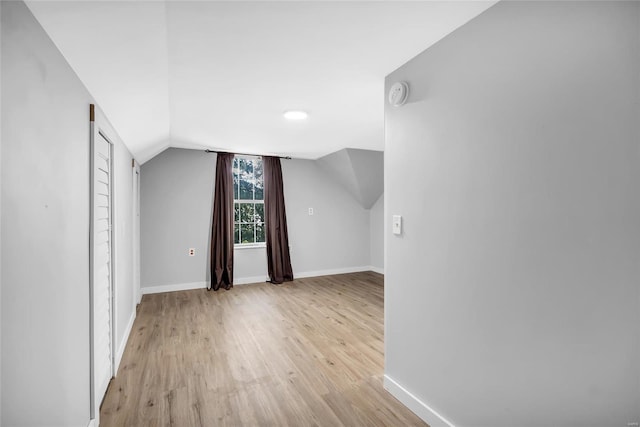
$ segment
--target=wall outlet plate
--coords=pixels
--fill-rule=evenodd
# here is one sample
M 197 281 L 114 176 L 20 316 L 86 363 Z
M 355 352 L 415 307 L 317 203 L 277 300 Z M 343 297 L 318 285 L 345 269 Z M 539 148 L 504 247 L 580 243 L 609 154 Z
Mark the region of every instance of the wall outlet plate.
M 189 248 L 188 253 L 189 256 L 195 256 L 195 248 Z

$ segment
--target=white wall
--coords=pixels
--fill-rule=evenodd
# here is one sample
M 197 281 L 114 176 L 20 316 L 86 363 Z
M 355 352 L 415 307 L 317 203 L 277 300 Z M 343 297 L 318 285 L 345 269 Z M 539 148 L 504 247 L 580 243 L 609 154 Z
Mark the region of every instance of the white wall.
M 89 104 L 95 102 L 54 45 L 22 2 L 2 2 L 2 187 L 1 196 L 2 330 L 2 426 L 86 426 L 89 421 L 89 181 Z M 121 307 L 132 281 L 124 277 L 130 268 L 126 248 L 132 245 L 126 215 L 133 208 L 123 188 L 131 174 L 130 168 L 124 176 L 124 163 L 131 164 L 130 155 L 113 130 L 106 124 L 115 145 L 114 157 L 116 189 L 115 211 L 116 245 L 116 285 L 118 317 L 131 318 L 132 305 Z M 122 338 L 122 321 L 118 318 L 116 326 L 117 336 Z
M 370 263 L 374 270 L 384 275 L 384 194 L 383 193 L 370 209 Z
M 205 287 L 209 277 L 209 244 L 216 156 L 202 151 L 171 148 L 141 166 L 141 199 L 142 283 L 143 293 L 182 288 Z M 361 207 L 347 191 L 324 174 L 313 160 L 283 160 L 282 165 L 292 263 L 295 277 L 335 272 L 366 269 L 369 264 L 369 211 Z M 234 258 L 234 280 L 236 284 L 264 281 L 267 275 L 265 248 L 242 248 L 235 251 Z M 196 248 L 196 256 L 188 257 L 187 252 L 190 247 Z M 308 207 L 314 207 L 314 216 L 308 216 Z
M 430 406 L 456 426 L 621 426 L 640 421 L 640 191 L 640 3 L 631 2 L 501 2 L 392 73 L 386 80 L 386 90 L 396 81 L 407 81 L 412 92 L 407 105 L 396 109 L 386 106 L 385 215 L 403 214 L 404 234 L 396 237 L 386 230 L 385 301 L 386 387 L 434 425 L 442 425 L 421 402 Z

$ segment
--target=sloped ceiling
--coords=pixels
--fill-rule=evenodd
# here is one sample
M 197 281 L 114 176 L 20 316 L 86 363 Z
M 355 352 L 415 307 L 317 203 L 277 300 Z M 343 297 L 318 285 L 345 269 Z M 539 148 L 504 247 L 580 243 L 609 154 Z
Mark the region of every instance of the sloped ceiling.
M 27 1 L 29 7 L 106 114 L 138 161 L 144 162 L 167 147 L 206 148 L 262 154 L 281 154 L 314 159 L 346 147 L 379 150 L 384 148 L 383 121 L 384 77 L 408 60 L 494 4 L 486 1 L 367 2 L 289 1 L 282 2 L 138 1 Z M 288 109 L 303 109 L 310 114 L 305 122 L 287 122 L 281 114 Z
M 379 151 L 356 149 L 344 149 L 323 157 L 317 160 L 318 165 L 325 171 L 330 178 L 336 181 L 340 184 L 366 209 L 370 209 L 382 194 L 384 189 L 384 176 L 383 171 L 384 163 L 383 152 Z

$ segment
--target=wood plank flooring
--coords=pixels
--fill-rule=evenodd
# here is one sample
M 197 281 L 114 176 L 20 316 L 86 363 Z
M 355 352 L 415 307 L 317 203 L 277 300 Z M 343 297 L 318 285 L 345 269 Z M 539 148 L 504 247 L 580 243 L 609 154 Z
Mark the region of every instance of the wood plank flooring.
M 369 272 L 294 280 L 281 286 L 266 283 L 236 286 L 229 291 L 196 290 L 148 295 L 144 296 L 116 378 L 112 382 L 101 408 L 101 426 L 423 426 L 427 425 L 383 389 L 383 276 Z

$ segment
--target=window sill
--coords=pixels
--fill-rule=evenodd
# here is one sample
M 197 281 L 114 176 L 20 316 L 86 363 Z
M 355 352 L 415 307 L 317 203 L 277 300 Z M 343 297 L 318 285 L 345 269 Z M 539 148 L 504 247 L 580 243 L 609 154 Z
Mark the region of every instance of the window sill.
M 234 246 L 234 250 L 238 250 L 238 249 L 242 250 L 247 249 L 253 249 L 266 248 L 266 243 L 257 243 L 255 244 L 235 244 Z

